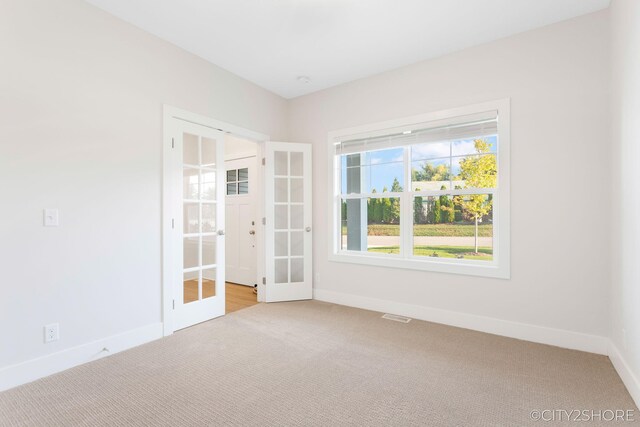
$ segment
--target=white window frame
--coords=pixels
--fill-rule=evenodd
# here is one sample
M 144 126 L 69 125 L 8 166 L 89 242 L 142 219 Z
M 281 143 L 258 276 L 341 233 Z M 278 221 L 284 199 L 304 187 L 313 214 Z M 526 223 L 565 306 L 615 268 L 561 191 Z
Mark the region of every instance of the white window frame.
M 329 244 L 329 261 L 418 270 L 508 279 L 510 278 L 510 105 L 510 99 L 502 99 L 399 119 L 364 125 L 330 132 L 328 136 L 328 214 L 330 231 Z M 384 193 L 384 197 L 398 197 L 405 194 L 401 201 L 401 209 L 400 254 L 383 254 L 367 252 L 341 250 L 341 231 L 340 202 L 345 195 L 341 195 L 339 158 L 336 154 L 336 142 L 390 134 L 392 130 L 405 129 L 423 129 L 429 126 L 429 122 L 451 119 L 462 116 L 482 113 L 489 111 L 498 111 L 498 147 L 497 151 L 498 179 L 497 186 L 493 191 L 493 243 L 493 261 L 482 261 L 424 257 L 419 257 L 404 253 L 407 247 L 412 247 L 413 214 L 412 209 L 412 193 Z M 468 189 L 468 194 L 486 194 L 482 189 Z M 405 172 L 405 189 L 409 182 L 411 172 L 409 167 Z M 376 193 L 376 197 L 382 197 L 383 193 Z M 426 192 L 414 192 L 419 196 Z M 409 151 L 405 149 L 405 158 Z

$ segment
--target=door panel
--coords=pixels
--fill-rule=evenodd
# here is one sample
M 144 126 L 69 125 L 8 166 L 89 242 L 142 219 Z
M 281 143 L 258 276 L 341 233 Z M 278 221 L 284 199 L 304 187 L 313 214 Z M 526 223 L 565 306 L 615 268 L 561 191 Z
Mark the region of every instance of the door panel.
M 258 191 L 257 192 L 256 157 L 226 161 L 226 208 L 227 228 L 226 267 L 227 281 L 245 285 L 252 286 L 257 283 L 257 246 L 256 235 L 257 225 L 256 211 Z
M 224 134 L 220 131 L 175 119 L 173 162 L 176 182 L 173 202 L 176 206 L 177 217 L 174 223 L 174 249 L 172 257 L 175 266 L 173 303 L 174 309 L 174 330 L 180 329 L 225 314 L 224 290 L 225 276 L 224 262 L 225 242 L 224 231 L 225 219 L 223 182 L 224 184 Z
M 268 142 L 265 145 L 265 174 L 266 238 L 266 291 L 265 300 L 269 302 L 308 299 L 312 299 L 312 253 L 311 146 L 307 144 Z

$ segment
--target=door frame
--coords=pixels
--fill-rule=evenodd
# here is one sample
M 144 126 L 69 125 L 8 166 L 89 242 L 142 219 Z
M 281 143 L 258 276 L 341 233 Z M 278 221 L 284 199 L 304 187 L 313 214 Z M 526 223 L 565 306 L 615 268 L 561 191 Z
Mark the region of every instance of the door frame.
M 171 282 L 175 262 L 171 259 L 173 252 L 171 234 L 173 230 L 172 204 L 173 182 L 170 172 L 171 164 L 169 160 L 172 148 L 172 137 L 175 121 L 180 120 L 211 128 L 256 142 L 258 159 L 264 157 L 264 142 L 271 140 L 268 135 L 253 131 L 228 123 L 165 104 L 163 104 L 163 135 L 162 196 L 161 234 L 162 238 L 162 296 L 161 300 L 162 310 L 163 336 L 171 335 L 174 331 L 173 306 L 173 287 Z M 258 301 L 264 301 L 264 286 L 261 279 L 264 275 L 265 270 L 264 225 L 261 225 L 259 235 L 256 240 L 258 261 L 256 283 L 258 283 Z M 264 218 L 264 166 L 262 166 L 257 174 L 263 178 L 258 180 L 257 218 Z

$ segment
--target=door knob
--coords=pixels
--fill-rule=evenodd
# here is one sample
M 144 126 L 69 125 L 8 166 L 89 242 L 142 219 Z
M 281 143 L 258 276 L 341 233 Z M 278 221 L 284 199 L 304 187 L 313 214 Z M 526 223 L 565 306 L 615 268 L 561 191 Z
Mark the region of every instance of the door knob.
M 218 230 L 217 233 L 218 235 L 223 236 L 225 234 L 224 230 Z
M 251 235 L 255 235 L 256 231 L 255 233 L 255 230 L 250 230 L 249 233 Z
M 311 230 L 311 227 L 306 227 L 305 231 L 308 232 L 312 231 Z

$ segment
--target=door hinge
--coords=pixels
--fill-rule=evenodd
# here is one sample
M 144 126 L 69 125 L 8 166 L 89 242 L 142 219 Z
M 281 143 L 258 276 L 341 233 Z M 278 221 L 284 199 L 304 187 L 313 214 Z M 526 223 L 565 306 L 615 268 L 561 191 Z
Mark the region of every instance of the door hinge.
M 172 229 L 175 228 L 175 221 L 172 217 L 171 223 Z
M 264 157 L 262 159 L 262 165 L 264 166 L 266 163 L 266 161 Z
M 266 225 L 266 217 L 263 217 L 262 220 L 262 224 L 265 225 Z
M 173 149 L 174 147 L 175 149 L 175 142 L 173 137 L 172 139 L 172 145 L 171 143 Z
M 175 300 L 176 299 L 172 300 L 172 307 L 175 311 Z
M 262 277 L 262 284 L 265 285 L 266 285 L 266 277 Z

